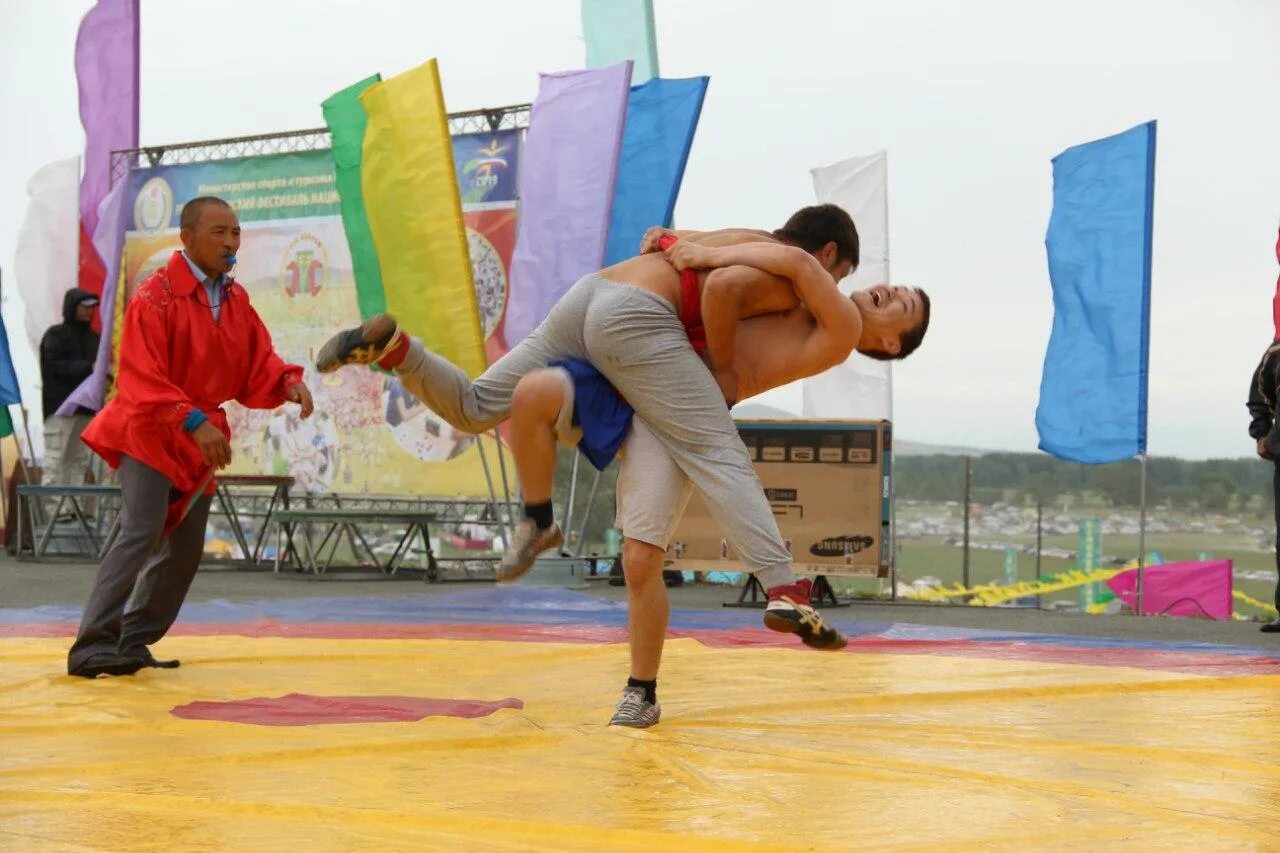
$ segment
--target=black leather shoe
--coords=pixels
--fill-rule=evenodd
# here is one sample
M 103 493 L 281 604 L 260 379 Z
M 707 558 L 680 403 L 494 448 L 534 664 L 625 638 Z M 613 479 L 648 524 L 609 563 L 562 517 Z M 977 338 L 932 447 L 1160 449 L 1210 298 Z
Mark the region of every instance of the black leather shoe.
M 69 669 L 69 674 L 91 679 L 101 675 L 131 675 L 135 673 L 145 665 L 141 659 L 108 652 L 93 654 L 84 662 L 74 669 Z
M 1280 617 L 1270 622 L 1263 624 L 1260 629 L 1261 632 L 1270 633 L 1280 633 Z
M 146 667 L 171 669 L 180 667 L 180 660 L 176 659 L 166 660 L 160 660 L 154 657 L 148 647 L 142 646 L 127 651 L 124 655 L 141 661 L 141 667 Z

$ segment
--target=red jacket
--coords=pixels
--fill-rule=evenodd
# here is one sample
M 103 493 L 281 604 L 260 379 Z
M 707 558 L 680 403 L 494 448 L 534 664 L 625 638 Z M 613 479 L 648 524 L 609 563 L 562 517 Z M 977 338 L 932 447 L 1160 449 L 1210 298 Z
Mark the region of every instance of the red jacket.
M 1280 340 L 1280 277 L 1277 281 L 1275 295 L 1273 298 L 1273 320 L 1276 332 L 1276 338 Z M 1276 247 L 1276 252 L 1277 260 L 1280 261 L 1280 236 L 1278 236 Z
M 232 280 L 224 289 L 219 321 L 215 323 L 207 298 L 180 252 L 175 251 L 166 265 L 145 280 L 125 309 L 116 395 L 86 427 L 81 438 L 114 469 L 125 454 L 165 474 L 183 493 L 192 491 L 208 471 L 198 446 L 182 425 L 194 407 L 200 409 L 229 438 L 231 433 L 222 404 L 232 399 L 249 408 L 271 409 L 285 403 L 284 390 L 302 379 L 302 367 L 285 363 L 274 351 L 269 334 L 242 287 Z

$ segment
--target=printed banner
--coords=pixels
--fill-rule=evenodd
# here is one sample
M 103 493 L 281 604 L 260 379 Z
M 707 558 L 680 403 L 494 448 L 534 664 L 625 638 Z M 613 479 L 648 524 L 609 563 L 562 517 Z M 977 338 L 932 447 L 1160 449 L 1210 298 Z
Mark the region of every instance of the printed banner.
M 490 364 L 510 350 L 505 335 L 505 318 L 510 292 L 510 271 L 516 236 L 517 210 L 517 177 L 522 135 L 522 131 L 509 130 L 485 134 L 458 135 L 453 138 L 454 157 L 477 299 L 479 307 L 487 360 Z
M 126 241 L 121 280 L 128 296 L 179 247 L 178 216 L 184 202 L 202 194 L 222 197 L 235 208 L 243 229 L 235 278 L 246 288 L 283 358 L 306 366 L 305 380 L 315 396 L 316 413 L 304 422 L 293 405 L 270 411 L 247 410 L 231 402 L 227 407 L 233 432 L 234 473 L 293 474 L 299 490 L 316 493 L 488 496 L 488 490 L 474 436 L 456 431 L 403 391 L 395 377 L 364 369 L 347 369 L 321 376 L 311 369 L 316 352 L 335 331 L 360 323 L 351 256 L 341 218 L 332 154 L 325 150 L 137 170 L 130 175 Z M 468 238 L 487 336 L 500 326 L 515 230 L 515 201 L 467 212 Z M 485 439 L 491 463 L 496 459 L 492 439 Z M 518 134 L 508 141 L 518 149 Z

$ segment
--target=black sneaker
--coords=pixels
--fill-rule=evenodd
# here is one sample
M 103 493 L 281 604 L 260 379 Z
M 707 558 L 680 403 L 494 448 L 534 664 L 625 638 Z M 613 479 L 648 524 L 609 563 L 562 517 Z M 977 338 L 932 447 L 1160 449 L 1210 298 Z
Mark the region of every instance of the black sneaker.
M 393 315 L 383 313 L 375 315 L 358 327 L 342 331 L 333 336 L 323 345 L 316 359 L 316 368 L 323 373 L 332 372 L 345 365 L 352 364 L 366 365 L 376 362 L 399 343 L 403 335 Z

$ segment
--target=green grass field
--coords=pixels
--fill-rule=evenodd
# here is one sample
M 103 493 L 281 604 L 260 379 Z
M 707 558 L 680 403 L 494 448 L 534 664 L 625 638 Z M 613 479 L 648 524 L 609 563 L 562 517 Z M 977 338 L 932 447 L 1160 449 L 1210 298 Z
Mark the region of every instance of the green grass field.
M 1235 579 L 1234 588 L 1261 601 L 1272 603 L 1275 589 L 1275 555 L 1257 549 L 1252 536 L 1236 533 L 1161 532 L 1148 534 L 1144 540 L 1147 553 L 1158 552 L 1165 562 L 1193 560 L 1202 552 L 1213 558 L 1231 558 L 1236 569 L 1267 572 L 1269 580 Z M 963 549 L 943 540 L 960 538 L 958 521 L 956 534 L 898 538 L 896 564 L 899 582 L 906 583 L 925 577 L 935 577 L 948 587 L 963 582 Z M 969 562 L 969 586 L 1004 581 L 1004 551 L 980 548 L 980 544 L 1035 546 L 1034 519 L 1026 532 L 1003 534 L 997 537 L 987 533 L 972 532 Z M 1137 534 L 1102 534 L 1102 554 L 1131 560 L 1137 556 L 1139 543 Z M 834 584 L 839 591 L 862 595 L 888 595 L 888 583 L 842 578 Z M 1075 559 L 1041 556 L 1040 573 L 1047 576 L 1075 567 Z M 1053 535 L 1043 537 L 1042 549 L 1076 550 L 1078 543 L 1077 535 Z M 1018 553 L 1018 580 L 1033 581 L 1036 577 L 1035 554 Z M 944 507 L 913 506 L 898 515 L 900 526 L 903 520 L 947 513 Z M 1078 589 L 1046 595 L 1045 607 L 1055 601 L 1079 602 Z M 1110 509 L 1080 510 L 1080 516 L 1106 516 Z M 1244 615 L 1265 615 L 1239 602 L 1236 609 Z M 1247 519 L 1260 527 L 1268 523 L 1270 518 Z
M 1268 580 L 1235 579 L 1234 588 L 1261 601 L 1272 603 L 1275 589 L 1275 555 L 1258 549 L 1258 536 L 1242 533 L 1149 532 L 1145 542 L 1147 553 L 1158 552 L 1164 562 L 1194 560 L 1202 552 L 1213 558 L 1231 558 L 1236 569 L 1268 573 Z M 896 561 L 898 581 L 908 584 L 923 577 L 935 577 L 948 587 L 963 582 L 963 549 L 944 540 L 960 538 L 959 510 L 953 507 L 920 504 L 901 507 L 897 517 L 899 528 L 914 519 L 954 517 L 954 534 L 898 537 Z M 973 530 L 971 540 L 968 586 L 1004 581 L 1004 553 L 999 549 L 977 547 L 984 544 L 1035 546 L 1034 514 L 1030 514 L 1026 529 L 997 535 Z M 838 593 L 872 597 L 889 597 L 887 581 L 833 578 L 832 583 Z M 1111 558 L 1134 559 L 1139 551 L 1137 534 L 1102 534 L 1102 553 Z M 1076 551 L 1079 537 L 1074 534 L 1044 535 L 1042 549 Z M 1040 558 L 1041 575 L 1055 574 L 1075 567 L 1075 559 L 1046 556 Z M 1034 581 L 1037 575 L 1035 554 L 1019 553 L 1017 557 L 1019 581 Z M 1042 604 L 1047 607 L 1056 601 L 1079 603 L 1079 591 L 1075 589 L 1046 595 Z M 1113 511 L 1107 508 L 1072 507 L 1073 514 L 1106 518 Z M 1262 531 L 1272 522 L 1269 513 L 1264 516 L 1253 514 L 1239 519 Z M 456 549 L 442 541 L 439 558 L 476 556 Z M 1261 617 L 1263 613 L 1237 601 L 1236 610 L 1245 615 Z

